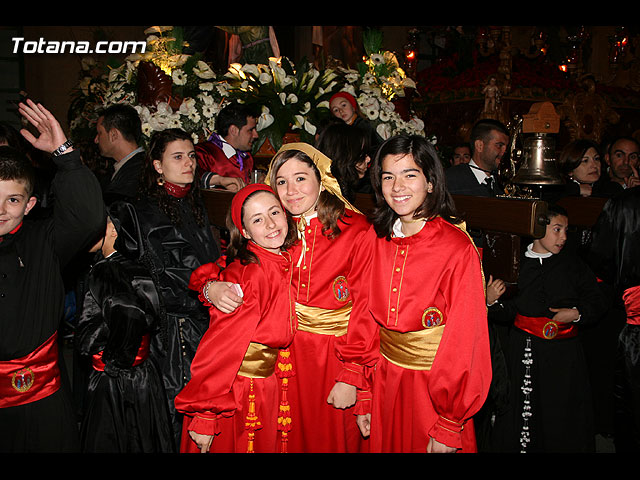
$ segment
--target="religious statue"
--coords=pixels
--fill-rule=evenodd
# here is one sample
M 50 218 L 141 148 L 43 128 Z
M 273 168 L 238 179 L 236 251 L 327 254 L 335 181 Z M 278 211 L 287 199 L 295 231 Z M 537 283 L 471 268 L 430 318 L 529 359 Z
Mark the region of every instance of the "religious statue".
M 484 107 L 483 113 L 495 114 L 497 110 L 497 106 L 500 102 L 500 90 L 497 84 L 497 77 L 492 75 L 483 89 L 482 92 L 485 98 Z

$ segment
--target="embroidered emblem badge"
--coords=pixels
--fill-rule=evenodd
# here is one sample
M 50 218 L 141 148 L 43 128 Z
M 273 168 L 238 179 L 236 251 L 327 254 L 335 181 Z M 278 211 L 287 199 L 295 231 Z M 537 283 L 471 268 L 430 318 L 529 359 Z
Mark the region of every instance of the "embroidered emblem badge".
M 430 328 L 435 327 L 441 324 L 443 320 L 443 314 L 438 308 L 434 307 L 430 307 L 425 309 L 422 316 L 422 325 L 426 328 Z
M 338 276 L 334 281 L 332 286 L 334 295 L 337 300 L 342 302 L 346 302 L 349 298 L 349 291 L 346 278 L 343 276 Z
M 12 378 L 12 386 L 17 392 L 23 393 L 29 390 L 33 386 L 35 378 L 35 373 L 28 367 L 17 371 L 13 373 Z
M 543 332 L 542 332 L 545 339 L 553 339 L 558 333 L 558 326 L 555 322 L 549 321 L 551 322 L 546 323 L 543 328 Z

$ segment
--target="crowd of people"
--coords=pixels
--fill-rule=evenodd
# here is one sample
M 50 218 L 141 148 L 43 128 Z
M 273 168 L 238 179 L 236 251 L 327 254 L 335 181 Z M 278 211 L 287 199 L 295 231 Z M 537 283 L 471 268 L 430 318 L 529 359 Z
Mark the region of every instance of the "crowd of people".
M 516 290 L 510 294 L 504 281 L 483 272 L 483 232 L 469 230 L 453 199 L 456 194 L 490 197 L 501 193 L 497 171 L 509 145 L 509 131 L 496 120 L 480 120 L 471 131 L 469 143 L 454 145 L 452 158 L 446 160 L 424 136 L 398 135 L 382 141 L 358 112 L 355 98 L 343 91 L 330 100 L 333 119 L 322 127 L 314 143 L 285 143 L 273 157 L 265 174 L 254 176 L 257 113 L 238 103 L 221 111 L 216 132 L 196 144 L 189 133 L 175 127 L 154 133 L 143 147 L 138 113 L 129 105 L 115 105 L 101 112 L 93 145 L 68 140 L 58 120 L 43 106 L 26 99 L 19 111 L 29 127 L 5 136 L 0 152 L 0 376 L 0 452 L 172 453 L 207 452 L 309 453 L 594 452 L 596 433 L 614 434 L 617 451 L 638 451 L 638 236 L 638 144 L 631 136 L 616 139 L 604 147 L 582 139 L 565 146 L 557 163 L 566 180 L 562 188 L 544 193 L 549 204 L 544 237 L 533 239 L 522 254 Z M 622 317 L 610 381 L 616 402 L 611 429 L 598 429 L 590 352 L 580 335 L 591 326 Z M 594 229 L 587 259 L 573 248 L 569 214 L 555 203 L 566 195 L 610 197 Z M 61 359 L 59 334 L 65 302 L 71 291 L 76 304 L 72 366 Z M 201 189 L 234 191 L 225 225 L 211 225 Z M 33 153 L 54 164 L 50 182 L 39 182 Z M 357 194 L 371 194 L 375 209 L 366 215 L 357 208 Z M 110 166 L 97 169 L 92 145 Z M 45 199 L 47 211 L 33 213 Z

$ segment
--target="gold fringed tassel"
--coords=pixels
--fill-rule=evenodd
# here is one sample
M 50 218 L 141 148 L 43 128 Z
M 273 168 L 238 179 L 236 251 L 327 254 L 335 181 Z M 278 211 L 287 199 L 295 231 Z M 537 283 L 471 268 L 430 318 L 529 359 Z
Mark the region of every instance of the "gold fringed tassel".
M 281 453 L 287 453 L 288 433 L 291 429 L 291 411 L 287 396 L 289 377 L 293 376 L 293 366 L 290 359 L 290 352 L 286 349 L 280 351 L 277 367 L 277 374 L 281 381 L 281 399 L 279 409 L 278 424 L 278 428 L 281 433 Z
M 258 418 L 256 411 L 256 406 L 253 379 L 250 379 L 250 387 L 248 411 L 246 419 L 245 427 L 248 431 L 248 436 L 247 453 L 255 453 L 254 446 L 255 435 L 255 431 L 261 428 L 261 424 Z

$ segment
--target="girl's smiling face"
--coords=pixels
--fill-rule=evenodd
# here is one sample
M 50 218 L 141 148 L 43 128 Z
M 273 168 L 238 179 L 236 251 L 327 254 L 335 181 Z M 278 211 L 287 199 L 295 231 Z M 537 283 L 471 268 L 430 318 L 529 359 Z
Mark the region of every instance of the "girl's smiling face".
M 427 196 L 433 189 L 432 183 L 428 182 L 422 170 L 416 163 L 412 154 L 395 154 L 386 156 L 382 162 L 381 183 L 382 193 L 388 205 L 400 218 L 404 222 L 409 222 L 413 220 L 415 211 L 422 207 Z
M 269 192 L 258 192 L 247 199 L 243 206 L 243 236 L 265 249 L 278 254 L 286 239 L 288 231 L 288 226 L 286 214 L 276 196 Z
M 307 214 L 315 210 L 321 190 L 321 186 L 314 169 L 304 162 L 296 158 L 289 158 L 278 170 L 276 175 L 275 184 L 276 191 L 280 200 L 287 211 L 294 215 Z

